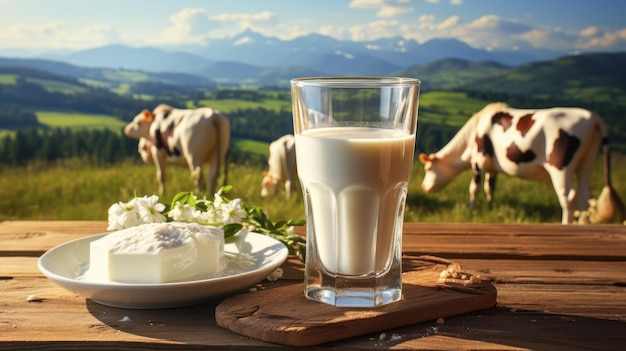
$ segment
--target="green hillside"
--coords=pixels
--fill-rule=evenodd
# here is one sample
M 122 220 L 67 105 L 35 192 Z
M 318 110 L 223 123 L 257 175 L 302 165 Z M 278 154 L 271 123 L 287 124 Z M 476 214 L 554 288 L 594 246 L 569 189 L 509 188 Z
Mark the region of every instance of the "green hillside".
M 398 72 L 395 75 L 402 76 L 419 78 L 422 82 L 422 87 L 425 90 L 457 88 L 470 83 L 476 80 L 495 75 L 507 71 L 508 67 L 494 62 L 472 62 L 460 59 L 450 58 L 412 67 Z
M 116 132 L 120 132 L 126 123 L 112 116 L 109 116 L 97 114 L 89 114 L 77 112 L 65 111 L 38 111 L 36 114 L 39 121 L 41 123 L 51 127 L 77 129 L 109 129 Z
M 573 100 L 619 103 L 626 105 L 626 101 L 620 101 L 622 97 L 626 95 L 626 53 L 598 53 L 563 57 L 555 60 L 531 63 L 510 69 L 460 85 L 458 87 L 472 90 L 505 92 L 512 95 L 521 95 L 540 98 L 549 97 L 567 98 Z
M 442 91 L 426 91 L 420 95 L 419 116 L 419 121 L 422 122 L 437 124 L 443 124 L 460 128 L 473 114 L 483 108 L 489 101 L 468 97 L 466 92 Z
M 43 126 L 76 129 L 107 129 L 118 133 L 122 126 L 142 109 L 151 109 L 161 103 L 190 108 L 209 106 L 220 110 L 230 117 L 233 139 L 257 141 L 266 144 L 281 135 L 291 131 L 291 100 L 289 89 L 226 87 L 214 89 L 194 85 L 193 77 L 175 74 L 164 75 L 137 71 L 82 68 L 51 61 L 6 59 L 0 58 L 0 135 L 11 135 L 17 127 L 11 127 L 6 112 L 19 107 L 24 115 L 34 114 L 38 117 L 30 127 L 39 128 Z M 626 93 L 626 53 L 602 53 L 571 56 L 509 68 L 493 62 L 473 62 L 457 59 L 445 59 L 399 71 L 398 75 L 417 77 L 423 81 L 419 112 L 420 120 L 420 147 L 429 150 L 439 147 L 452 136 L 469 117 L 489 102 L 502 101 L 516 107 L 578 106 L 591 109 L 599 113 L 611 127 L 610 132 L 616 150 L 626 151 L 626 120 L 622 116 L 626 102 L 621 99 Z M 281 79 L 287 78 L 290 72 L 286 69 L 281 71 Z M 245 143 L 239 145 L 243 153 L 250 151 Z M 14 129 L 9 133 L 1 128 Z
M 90 86 L 99 87 L 104 87 L 108 89 L 119 89 L 126 84 L 134 84 L 139 83 L 152 82 L 181 87 L 183 88 L 191 86 L 209 88 L 215 88 L 215 83 L 209 79 L 200 76 L 182 73 L 162 73 L 122 69 L 94 68 L 81 67 L 56 61 L 36 59 L 0 58 L 0 76 L 2 76 L 2 71 L 11 70 L 17 68 L 24 68 L 48 73 L 56 75 L 75 79 Z

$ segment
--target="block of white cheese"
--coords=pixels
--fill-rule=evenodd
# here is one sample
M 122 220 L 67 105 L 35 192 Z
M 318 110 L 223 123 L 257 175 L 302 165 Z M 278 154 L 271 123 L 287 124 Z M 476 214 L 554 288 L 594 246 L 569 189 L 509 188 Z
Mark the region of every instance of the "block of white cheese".
M 224 247 L 224 237 L 223 230 L 217 227 L 205 226 L 194 223 L 170 222 L 168 223 L 149 223 L 113 232 L 101 238 L 90 243 L 90 260 L 87 274 L 88 280 L 108 281 L 126 283 L 163 283 L 188 280 L 193 277 L 199 277 L 208 275 L 218 272 L 223 255 Z

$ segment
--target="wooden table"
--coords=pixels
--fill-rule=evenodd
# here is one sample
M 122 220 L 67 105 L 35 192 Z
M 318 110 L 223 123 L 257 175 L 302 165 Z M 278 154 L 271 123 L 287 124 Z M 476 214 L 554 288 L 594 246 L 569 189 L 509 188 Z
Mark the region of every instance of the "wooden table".
M 622 350 L 626 347 L 626 226 L 614 225 L 565 226 L 558 224 L 525 225 L 406 223 L 403 245 L 405 256 L 434 255 L 460 263 L 465 270 L 491 280 L 497 289 L 497 307 L 448 318 L 442 321 L 429 321 L 383 332 L 389 337 L 383 341 L 378 333 L 320 345 L 316 349 L 351 349 L 518 350 L 522 349 L 571 350 L 609 349 Z M 258 350 L 288 348 L 241 336 L 216 325 L 214 312 L 219 300 L 189 307 L 158 310 L 130 310 L 107 307 L 82 298 L 59 288 L 41 274 L 36 266 L 38 257 L 53 246 L 86 235 L 104 232 L 107 223 L 98 221 L 9 221 L 0 223 L 0 349 L 128 349 L 251 349 Z M 262 282 L 266 289 L 292 284 L 302 284 L 302 264 L 294 257 L 284 264 L 285 274 L 277 283 Z

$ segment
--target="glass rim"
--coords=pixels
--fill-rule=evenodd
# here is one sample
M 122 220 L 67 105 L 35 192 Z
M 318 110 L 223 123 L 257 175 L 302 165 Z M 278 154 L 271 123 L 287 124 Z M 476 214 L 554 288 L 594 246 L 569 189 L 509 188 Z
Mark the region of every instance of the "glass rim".
M 389 76 L 315 76 L 313 77 L 308 77 L 294 78 L 289 81 L 292 86 L 317 86 L 350 87 L 358 87 L 369 86 L 373 87 L 386 86 L 421 86 L 421 81 L 416 78 Z

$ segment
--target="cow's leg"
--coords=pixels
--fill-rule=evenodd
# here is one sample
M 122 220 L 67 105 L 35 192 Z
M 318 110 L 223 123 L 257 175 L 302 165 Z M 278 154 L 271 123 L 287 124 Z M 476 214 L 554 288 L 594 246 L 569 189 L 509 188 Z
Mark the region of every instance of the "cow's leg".
M 292 182 L 288 177 L 285 181 L 285 185 L 286 198 L 287 200 L 290 199 L 291 195 L 292 186 Z
M 199 193 L 200 189 L 200 182 L 203 177 L 202 176 L 203 171 L 202 170 L 202 163 L 189 154 L 188 153 L 186 159 L 190 172 L 191 176 L 194 186 L 194 191 Z M 207 194 L 213 194 L 211 191 Z
M 196 166 L 190 165 L 190 172 L 191 176 L 194 186 L 194 191 L 199 193 L 200 189 L 200 181 L 202 178 L 202 167 L 200 166 Z
M 166 173 L 165 167 L 167 162 L 165 153 L 159 151 L 159 150 L 156 146 L 152 146 L 151 149 L 152 157 L 154 161 L 156 172 L 156 178 L 158 186 L 159 195 L 163 195 L 165 191 Z
M 578 169 L 577 199 L 577 203 L 579 211 L 586 211 L 589 206 L 589 200 L 592 196 L 591 189 L 591 179 L 594 166 L 597 157 L 600 144 L 599 138 L 596 138 L 586 150 L 577 169 Z
M 286 194 L 286 199 L 290 199 L 292 190 L 292 188 L 294 184 L 295 177 L 292 170 L 296 168 L 295 162 L 291 163 L 292 162 L 286 162 L 286 167 L 284 171 L 284 175 L 285 183 L 284 185 Z
M 481 180 L 481 171 L 477 164 L 473 164 L 472 167 L 473 175 L 471 183 L 470 181 L 469 190 L 470 199 L 469 206 L 470 210 L 471 210 L 475 209 L 476 197 L 479 191 Z
M 571 174 L 565 170 L 560 170 L 550 167 L 548 171 L 550 175 L 553 186 L 562 209 L 562 224 L 570 224 L 573 222 L 574 206 L 574 200 L 576 196 L 576 192 L 573 185 L 573 178 Z
M 491 205 L 493 198 L 493 194 L 495 190 L 496 183 L 497 173 L 493 172 L 486 172 L 485 174 L 484 189 L 486 196 L 487 202 Z
M 209 160 L 209 168 L 207 178 L 207 190 L 208 194 L 213 194 L 216 192 L 218 176 L 219 176 L 219 169 L 218 164 L 215 153 Z
M 581 171 L 578 175 L 578 184 L 576 197 L 578 209 L 581 211 L 586 211 L 589 206 L 589 201 L 592 195 L 591 192 L 591 173 L 592 167 Z

